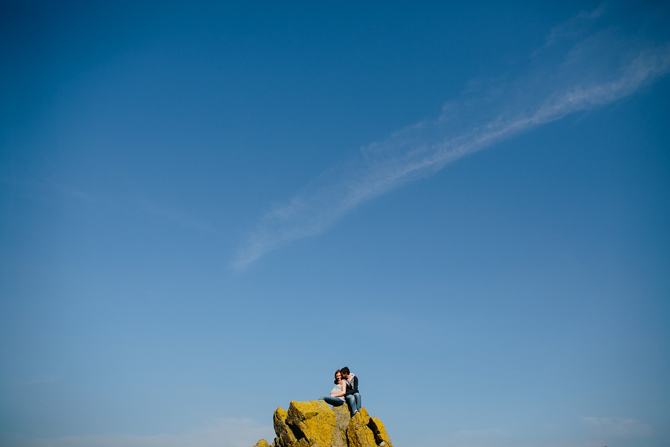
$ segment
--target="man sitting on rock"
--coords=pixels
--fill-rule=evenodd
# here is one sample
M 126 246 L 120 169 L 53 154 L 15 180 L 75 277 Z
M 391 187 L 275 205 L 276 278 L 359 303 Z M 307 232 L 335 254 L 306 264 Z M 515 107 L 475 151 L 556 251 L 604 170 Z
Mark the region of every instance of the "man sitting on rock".
M 350 372 L 349 368 L 345 366 L 345 367 L 340 370 L 342 375 L 346 380 L 345 382 L 346 386 L 345 394 L 345 398 L 348 404 L 352 417 L 361 409 L 361 396 L 358 389 L 358 377 L 351 373 Z

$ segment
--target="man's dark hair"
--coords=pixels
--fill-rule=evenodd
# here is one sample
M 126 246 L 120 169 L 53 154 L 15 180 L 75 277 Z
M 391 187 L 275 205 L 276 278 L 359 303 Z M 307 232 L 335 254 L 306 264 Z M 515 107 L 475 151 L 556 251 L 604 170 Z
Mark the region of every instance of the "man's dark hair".
M 350 373 L 350 372 L 349 368 L 345 366 L 346 367 L 344 367 L 339 371 L 344 375 L 349 375 Z

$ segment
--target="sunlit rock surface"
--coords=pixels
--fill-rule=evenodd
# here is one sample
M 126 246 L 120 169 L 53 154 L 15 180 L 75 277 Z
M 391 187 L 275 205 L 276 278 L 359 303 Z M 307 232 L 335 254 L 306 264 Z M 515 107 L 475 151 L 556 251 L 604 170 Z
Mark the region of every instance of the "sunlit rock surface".
M 276 436 L 271 446 L 265 440 L 261 440 L 253 447 L 393 447 L 384 425 L 378 418 L 370 416 L 364 407 L 352 418 L 346 404 L 332 408 L 323 401 L 311 401 L 303 402 L 291 401 L 288 411 L 281 408 L 276 409 L 273 416 L 273 423 Z

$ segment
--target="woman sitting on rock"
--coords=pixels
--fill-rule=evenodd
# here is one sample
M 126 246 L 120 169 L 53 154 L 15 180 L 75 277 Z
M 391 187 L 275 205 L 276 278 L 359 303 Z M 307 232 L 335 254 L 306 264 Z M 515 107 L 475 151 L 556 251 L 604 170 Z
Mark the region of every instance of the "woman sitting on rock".
M 343 404 L 345 400 L 344 396 L 346 389 L 346 381 L 342 378 L 342 374 L 340 370 L 337 370 L 334 375 L 335 379 L 334 381 L 335 387 L 331 391 L 329 396 L 323 396 L 317 400 L 324 400 L 325 402 L 334 406 L 339 406 Z

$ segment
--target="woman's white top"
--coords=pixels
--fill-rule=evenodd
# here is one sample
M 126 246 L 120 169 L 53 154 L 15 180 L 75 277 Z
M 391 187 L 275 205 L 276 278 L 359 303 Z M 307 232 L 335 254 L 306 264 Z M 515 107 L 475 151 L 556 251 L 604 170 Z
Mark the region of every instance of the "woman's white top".
M 343 391 L 342 386 L 341 384 L 336 384 L 334 388 L 332 389 L 330 393 L 331 397 L 335 397 L 334 395 L 337 394 L 341 393 Z M 344 396 L 336 396 L 337 399 L 344 401 Z

